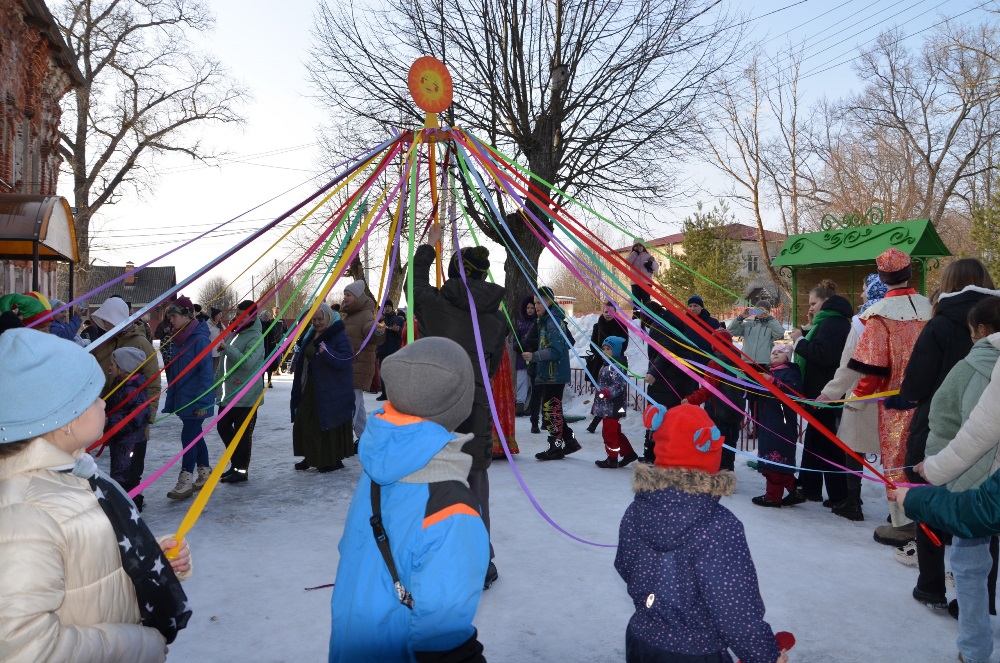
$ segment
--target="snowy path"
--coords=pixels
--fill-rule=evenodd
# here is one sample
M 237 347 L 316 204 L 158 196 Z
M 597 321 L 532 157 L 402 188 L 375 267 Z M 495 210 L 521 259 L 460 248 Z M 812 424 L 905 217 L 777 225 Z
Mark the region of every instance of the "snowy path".
M 184 585 L 195 611 L 188 627 L 171 647 L 171 660 L 197 663 L 230 661 L 265 662 L 326 660 L 331 589 L 306 591 L 302 588 L 333 582 L 337 564 L 337 543 L 360 470 L 356 457 L 346 460 L 347 469 L 324 475 L 294 471 L 288 418 L 289 376 L 281 376 L 268 391 L 256 428 L 249 483 L 219 486 L 190 536 L 195 576 Z M 872 531 L 888 515 L 883 491 L 876 483 L 864 482 L 866 523 L 854 523 L 835 517 L 817 503 L 782 509 L 763 509 L 750 504 L 750 497 L 763 493 L 763 479 L 738 459 L 736 495 L 722 501 L 743 521 L 760 578 L 768 619 L 776 630 L 792 630 L 798 639 L 791 660 L 810 663 L 954 661 L 957 622 L 945 613 L 933 613 L 909 597 L 918 573 L 893 561 L 892 549 L 873 542 Z M 632 610 L 624 585 L 613 568 L 614 550 L 583 546 L 555 531 L 534 512 L 504 460 L 491 468 L 493 536 L 500 579 L 483 597 L 476 622 L 490 662 L 563 661 L 598 662 L 624 660 L 624 630 Z M 544 435 L 530 435 L 526 418 L 518 418 L 519 468 L 540 503 L 556 521 L 577 536 L 601 543 L 616 543 L 619 520 L 631 499 L 630 470 L 600 470 L 592 464 L 604 455 L 599 436 L 581 432 L 582 451 L 561 462 L 539 463 L 532 456 L 544 447 Z M 164 496 L 177 479 L 173 468 L 146 491 L 145 517 L 156 534 L 174 531 L 191 502 L 175 503 Z M 148 475 L 180 449 L 180 421 L 173 417 L 154 427 L 146 464 Z M 641 449 L 641 422 L 635 414 L 626 420 L 625 433 Z M 217 461 L 223 446 L 214 430 L 207 435 L 211 460 Z M 583 414 L 587 407 L 580 401 L 569 404 L 568 411 Z M 373 394 L 366 396 L 369 413 L 376 405 Z

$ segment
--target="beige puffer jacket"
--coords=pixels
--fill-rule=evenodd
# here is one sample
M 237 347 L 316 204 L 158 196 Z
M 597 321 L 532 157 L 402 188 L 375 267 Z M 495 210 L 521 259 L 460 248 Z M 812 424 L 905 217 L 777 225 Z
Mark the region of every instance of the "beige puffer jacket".
M 165 660 L 165 639 L 156 629 L 141 626 L 134 585 L 123 568 L 114 530 L 85 479 L 49 468 L 66 466 L 72 468 L 74 457 L 38 437 L 20 453 L 0 460 L 0 650 L 0 661 L 32 663 L 119 661 L 133 663 L 157 663 Z
M 341 315 L 345 325 L 345 332 L 349 338 L 354 354 L 353 369 L 354 389 L 368 390 L 371 386 L 375 374 L 377 362 L 376 355 L 376 346 L 380 345 L 386 340 L 384 331 L 374 330 L 367 344 L 359 351 L 372 328 L 376 323 L 375 317 L 376 305 L 374 301 L 366 295 L 361 296 L 355 302 L 351 308 L 342 307 Z
M 857 453 L 880 454 L 878 430 L 878 405 L 864 400 L 846 405 L 843 411 L 840 426 L 837 432 L 838 437 Z M 857 346 L 863 328 L 856 315 L 841 357 L 841 362 L 834 376 L 820 393 L 832 400 L 839 400 L 852 393 L 863 375 L 847 366 Z

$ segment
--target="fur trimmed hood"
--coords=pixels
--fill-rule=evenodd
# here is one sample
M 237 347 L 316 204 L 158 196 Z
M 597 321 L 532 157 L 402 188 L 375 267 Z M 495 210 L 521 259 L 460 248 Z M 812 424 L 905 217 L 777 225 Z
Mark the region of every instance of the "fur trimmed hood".
M 735 487 L 735 475 L 731 472 L 723 472 L 714 475 L 703 472 L 677 468 L 663 468 L 640 465 L 635 468 L 633 475 L 633 488 L 636 494 L 631 510 L 634 514 L 639 535 L 648 547 L 661 552 L 671 551 L 685 546 L 695 533 L 722 519 L 734 517 L 719 502 L 721 496 L 732 494 Z
M 734 472 L 723 471 L 713 475 L 708 473 L 680 468 L 663 468 L 641 464 L 636 465 L 633 473 L 632 484 L 634 493 L 651 492 L 668 488 L 673 488 L 694 495 L 708 495 L 713 497 L 731 496 L 735 490 L 736 480 Z

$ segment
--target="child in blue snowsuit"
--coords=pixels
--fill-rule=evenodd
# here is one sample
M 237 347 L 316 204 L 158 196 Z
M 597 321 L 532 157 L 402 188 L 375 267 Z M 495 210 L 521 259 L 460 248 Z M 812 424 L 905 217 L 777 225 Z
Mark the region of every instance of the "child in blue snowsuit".
M 466 483 L 473 458 L 460 450 L 473 436 L 452 433 L 470 414 L 473 403 L 474 374 L 468 354 L 455 342 L 442 337 L 423 337 L 384 359 L 382 366 L 388 400 L 383 408 L 370 415 L 359 445 L 359 458 L 364 471 L 356 489 L 339 546 L 340 557 L 332 600 L 332 628 L 329 663 L 444 661 L 468 663 L 486 663 L 472 622 L 482 593 L 489 560 L 489 541 L 479 505 Z M 373 531 L 373 518 L 384 530 L 384 543 L 381 549 Z
M 602 419 L 602 433 L 607 459 L 595 461 L 597 467 L 606 468 L 624 467 L 638 458 L 629 441 L 622 431 L 620 422 L 626 415 L 626 403 L 628 396 L 628 384 L 621 372 L 623 363 L 623 348 L 626 342 L 624 338 L 616 336 L 609 336 L 602 342 L 602 351 L 619 365 L 618 369 L 606 363 L 600 370 L 598 376 L 598 388 L 591 411 L 592 415 Z

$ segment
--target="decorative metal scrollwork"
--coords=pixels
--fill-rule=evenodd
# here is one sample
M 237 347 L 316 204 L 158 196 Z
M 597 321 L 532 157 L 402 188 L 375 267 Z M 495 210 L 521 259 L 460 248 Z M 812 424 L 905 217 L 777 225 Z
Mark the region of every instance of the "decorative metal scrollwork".
M 789 266 L 781 266 L 777 271 L 778 274 L 786 278 L 791 278 L 794 274 L 794 270 Z
M 820 226 L 823 231 L 830 231 L 837 227 L 844 229 L 875 225 L 881 224 L 884 220 L 884 211 L 879 207 L 873 205 L 865 214 L 846 214 L 840 219 L 831 214 L 825 214 L 821 219 Z

